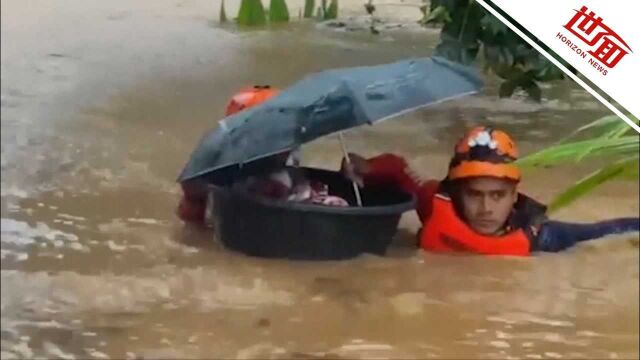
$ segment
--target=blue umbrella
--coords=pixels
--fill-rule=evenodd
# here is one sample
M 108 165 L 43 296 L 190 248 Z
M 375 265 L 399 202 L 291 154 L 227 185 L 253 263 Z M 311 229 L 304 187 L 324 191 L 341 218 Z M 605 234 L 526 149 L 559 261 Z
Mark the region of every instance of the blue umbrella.
M 366 124 L 372 124 L 417 109 L 477 92 L 482 86 L 482 81 L 474 70 L 441 58 L 410 59 L 382 65 L 327 70 L 308 76 L 266 102 L 223 119 L 217 128 L 205 134 L 177 180 L 183 181 L 211 174 L 223 169 L 244 164 L 292 149 L 323 136 Z

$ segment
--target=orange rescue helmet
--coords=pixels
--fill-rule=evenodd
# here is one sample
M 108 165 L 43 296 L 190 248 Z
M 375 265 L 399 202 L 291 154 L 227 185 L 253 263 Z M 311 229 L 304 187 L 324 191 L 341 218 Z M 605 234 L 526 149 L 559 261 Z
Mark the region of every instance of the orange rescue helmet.
M 467 132 L 457 143 L 455 149 L 455 153 L 449 165 L 448 179 L 453 180 L 476 177 L 489 177 L 504 178 L 519 182 L 521 178 L 520 170 L 513 162 L 517 160 L 518 156 L 518 151 L 514 142 L 506 132 L 482 126 L 476 127 Z
M 278 94 L 279 91 L 267 85 L 265 86 L 260 86 L 256 85 L 242 90 L 237 93 L 231 98 L 226 107 L 225 116 L 229 116 L 253 106 L 258 105 Z

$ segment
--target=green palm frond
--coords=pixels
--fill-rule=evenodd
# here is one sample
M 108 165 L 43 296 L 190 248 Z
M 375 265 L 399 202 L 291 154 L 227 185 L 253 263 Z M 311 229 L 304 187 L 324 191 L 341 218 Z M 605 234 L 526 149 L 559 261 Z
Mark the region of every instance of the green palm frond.
M 622 178 L 634 173 L 636 178 L 638 173 L 638 161 L 639 157 L 636 155 L 616 162 L 608 165 L 590 174 L 555 197 L 549 205 L 549 210 L 554 211 L 563 207 L 567 206 L 606 182 L 618 178 Z
M 576 163 L 589 158 L 602 157 L 600 158 L 626 156 L 638 153 L 639 147 L 638 136 L 628 135 L 628 136 L 608 138 L 600 137 L 592 139 L 560 144 L 552 146 L 522 158 L 517 163 L 522 166 L 549 166 L 556 165 L 560 163 L 572 162 Z
M 585 160 L 598 158 L 610 161 L 607 165 L 590 174 L 567 189 L 553 199 L 549 206 L 550 210 L 556 210 L 567 205 L 584 196 L 602 184 L 615 179 L 636 180 L 640 178 L 638 169 L 640 148 L 640 136 L 626 123 L 616 116 L 606 116 L 580 128 L 558 143 L 547 148 L 522 158 L 517 163 L 524 167 L 552 166 L 563 163 L 577 163 Z M 573 139 L 588 132 L 596 132 L 590 138 L 574 140 Z M 637 123 L 638 119 L 632 118 Z

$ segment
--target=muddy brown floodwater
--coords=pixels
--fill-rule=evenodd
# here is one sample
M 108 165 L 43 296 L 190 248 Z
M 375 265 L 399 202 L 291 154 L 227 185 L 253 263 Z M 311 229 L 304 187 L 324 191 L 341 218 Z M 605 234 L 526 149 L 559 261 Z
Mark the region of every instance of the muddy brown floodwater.
M 433 255 L 414 250 L 409 245 L 418 223 L 414 214 L 407 214 L 388 257 L 365 256 L 346 262 L 315 263 L 259 260 L 226 251 L 213 241 L 211 232 L 184 227 L 173 214 L 179 193 L 174 180 L 203 131 L 215 125 L 228 95 L 251 82 L 285 86 L 307 73 L 330 67 L 381 63 L 412 56 L 430 55 L 438 37 L 434 31 L 384 33 L 375 39 L 366 34 L 332 32 L 301 23 L 268 31 L 239 31 L 215 25 L 219 2 L 200 0 L 80 1 L 2 0 L 2 8 L 1 297 L 2 358 L 393 358 L 638 358 L 638 235 L 605 239 L 558 254 L 545 254 L 525 259 Z M 568 81 L 547 87 L 541 105 L 515 99 L 497 100 L 495 80 L 489 79 L 487 89 L 479 95 L 432 108 L 370 128 L 353 130 L 346 135 L 351 150 L 368 156 L 388 150 L 405 155 L 424 176 L 442 176 L 454 139 L 465 129 L 477 123 L 492 124 L 513 132 L 525 153 L 558 140 L 576 127 L 607 113 L 605 109 Z M 615 182 L 558 214 L 559 219 L 582 221 L 638 214 L 638 183 Z M 586 166 L 528 171 L 524 189 L 544 201 L 592 169 Z M 304 147 L 305 163 L 335 169 L 341 156 L 337 138 L 327 138 Z M 361 4 L 354 0 L 343 3 L 346 14 L 361 12 Z M 238 3 L 228 2 L 228 13 L 234 13 Z M 412 14 L 387 9 L 387 15 Z

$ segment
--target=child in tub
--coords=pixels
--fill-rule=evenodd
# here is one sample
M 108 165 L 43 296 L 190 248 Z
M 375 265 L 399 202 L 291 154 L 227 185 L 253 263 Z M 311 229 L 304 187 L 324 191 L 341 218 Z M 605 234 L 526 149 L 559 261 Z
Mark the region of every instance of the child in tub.
M 348 202 L 344 199 L 340 197 L 329 195 L 328 186 L 320 182 L 315 181 L 311 181 L 304 176 L 304 172 L 300 169 L 292 168 L 284 168 L 275 171 L 265 176 L 256 176 L 250 177 L 245 181 L 235 184 L 234 187 L 239 188 L 261 197 L 278 200 L 307 203 L 331 206 L 345 207 L 349 206 Z

